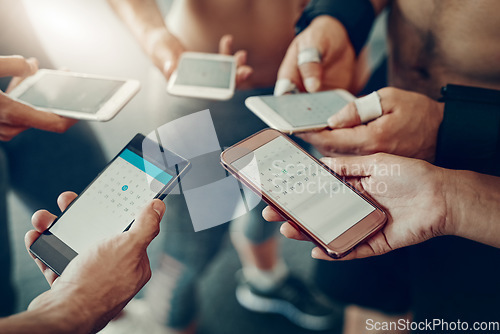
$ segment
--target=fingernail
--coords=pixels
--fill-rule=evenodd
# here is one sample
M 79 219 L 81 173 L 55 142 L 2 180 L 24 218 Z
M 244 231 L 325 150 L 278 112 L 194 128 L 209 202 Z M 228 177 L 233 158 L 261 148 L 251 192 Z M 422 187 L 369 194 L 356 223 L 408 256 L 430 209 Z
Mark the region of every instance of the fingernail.
M 332 116 L 327 120 L 327 124 L 328 124 L 330 128 L 333 128 L 337 126 L 338 125 L 337 116 L 336 118 L 334 114 L 333 116 Z
M 154 210 L 159 216 L 160 217 L 162 217 L 165 209 L 165 207 L 162 201 L 158 200 L 154 200 L 152 206 Z
M 294 92 L 297 88 L 295 84 L 291 82 L 291 80 L 284 78 L 286 79 L 280 79 L 276 82 L 274 92 L 274 96 L 280 96 L 284 94 Z
M 306 78 L 304 81 L 304 85 L 307 91 L 311 93 L 311 92 L 315 92 L 319 90 L 320 86 L 320 82 L 317 78 L 313 77 L 309 77 L 311 78 Z
M 284 230 L 285 232 L 284 224 L 282 224 L 279 229 L 281 234 L 285 235 Z

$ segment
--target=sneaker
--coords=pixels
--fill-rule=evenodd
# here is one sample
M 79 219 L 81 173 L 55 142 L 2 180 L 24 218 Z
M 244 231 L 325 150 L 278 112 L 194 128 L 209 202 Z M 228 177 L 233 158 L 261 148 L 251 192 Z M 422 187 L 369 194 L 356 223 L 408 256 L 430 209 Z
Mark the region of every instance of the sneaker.
M 296 277 L 290 275 L 277 287 L 271 291 L 260 291 L 251 285 L 240 272 L 238 285 L 236 291 L 236 297 L 240 305 L 247 309 L 255 312 L 272 313 L 280 314 L 296 325 L 305 329 L 318 331 L 330 329 L 334 327 L 341 328 L 343 320 L 344 312 L 343 307 L 333 304 L 307 286 L 306 284 Z

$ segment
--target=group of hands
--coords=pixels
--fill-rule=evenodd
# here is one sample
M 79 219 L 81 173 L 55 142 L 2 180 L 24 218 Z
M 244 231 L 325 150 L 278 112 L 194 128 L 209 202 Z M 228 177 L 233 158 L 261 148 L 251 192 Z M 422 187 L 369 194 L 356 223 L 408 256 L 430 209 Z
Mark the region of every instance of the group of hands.
M 454 233 L 453 228 L 446 220 L 446 198 L 441 188 L 447 175 L 441 169 L 430 164 L 434 159 L 438 130 L 443 117 L 443 105 L 423 95 L 394 88 L 385 88 L 378 91 L 383 112 L 382 116 L 366 124 L 361 124 L 354 102 L 349 104 L 328 120 L 329 128 L 318 132 L 303 133 L 298 136 L 316 147 L 323 155 L 337 158 L 324 158 L 323 162 L 354 185 L 357 189 L 371 197 L 386 210 L 388 221 L 383 229 L 348 255 L 346 259 L 365 257 L 382 254 L 398 248 L 422 242 L 434 236 Z M 146 249 L 151 240 L 158 234 L 160 221 L 165 209 L 162 201 L 154 200 L 143 212 L 128 231 L 99 246 L 88 253 L 77 256 L 68 266 L 59 278 L 39 260 L 35 260 L 52 288 L 32 301 L 29 309 L 36 310 L 51 305 L 60 305 L 84 324 L 95 326 L 94 331 L 104 326 L 139 290 L 147 281 L 151 274 Z M 278 80 L 289 80 L 302 91 L 312 92 L 340 88 L 349 89 L 353 83 L 357 59 L 346 31 L 336 19 L 321 15 L 295 38 L 289 47 L 278 72 Z M 77 121 L 39 110 L 13 100 L 0 91 L 0 140 L 9 140 L 30 127 L 63 133 Z M 163 73 L 167 80 L 175 69 L 180 55 L 186 50 L 176 37 L 166 32 L 156 36 L 148 52 L 154 63 Z M 38 70 L 37 60 L 13 56 L 0 58 L 0 76 L 14 76 L 9 89 Z M 219 50 L 223 54 L 235 54 L 237 65 L 237 84 L 244 82 L 254 70 L 246 64 L 246 50 L 232 52 L 233 36 L 227 35 L 220 40 Z M 31 220 L 35 229 L 26 234 L 25 242 L 28 249 L 40 234 L 50 226 L 56 216 L 46 211 L 37 211 Z M 313 47 L 319 49 L 323 62 L 297 65 L 297 57 L 300 50 Z M 305 240 L 304 236 L 286 221 L 280 229 L 287 238 Z M 62 212 L 77 196 L 73 193 L 62 193 L 57 201 Z M 400 165 L 398 176 L 374 173 L 379 166 Z M 268 206 L 262 214 L 267 221 L 283 221 L 282 217 Z M 332 260 L 316 247 L 311 254 L 314 258 Z M 377 184 L 384 184 L 385 191 L 378 191 Z M 118 281 L 113 273 L 120 272 Z
M 428 163 L 434 161 L 439 128 L 443 119 L 444 105 L 424 95 L 391 87 L 378 90 L 382 111 L 380 117 L 366 124 L 362 124 L 353 101 L 328 119 L 328 129 L 295 134 L 300 138 L 311 144 L 324 156 L 323 162 L 340 175 L 346 178 L 360 191 L 371 197 L 386 209 L 388 221 L 385 227 L 365 243 L 357 248 L 344 259 L 349 259 L 384 254 L 394 249 L 422 242 L 433 237 L 445 234 L 453 234 L 453 227 L 445 220 L 446 199 L 442 189 L 446 172 Z M 281 88 L 288 86 L 282 82 L 292 84 L 302 92 L 314 92 L 341 88 L 353 91 L 358 61 L 346 30 L 337 19 L 327 16 L 319 16 L 292 41 L 280 66 L 274 95 L 288 93 Z M 150 45 L 148 52 L 156 65 L 168 80 L 176 67 L 180 56 L 186 50 L 178 39 L 167 31 L 162 31 Z M 236 84 L 242 84 L 254 70 L 246 64 L 247 54 L 245 50 L 232 51 L 233 37 L 225 34 L 218 45 L 220 54 L 235 55 L 237 66 Z M 298 65 L 297 60 L 300 51 L 310 48 L 317 49 L 321 55 L 321 63 L 311 62 Z M 309 240 L 286 221 L 281 228 L 281 233 L 290 239 Z M 283 221 L 282 217 L 269 206 L 262 213 L 267 221 Z M 398 175 L 388 175 L 374 172 L 381 167 L 398 165 Z M 314 248 L 312 257 L 328 260 L 333 260 L 318 248 Z M 434 213 L 423 220 L 421 212 Z
M 326 164 L 341 176 L 347 178 L 360 191 L 371 197 L 386 209 L 388 221 L 384 228 L 364 244 L 358 247 L 344 259 L 364 257 L 383 254 L 394 249 L 418 243 L 443 234 L 453 234 L 453 227 L 445 222 L 446 198 L 441 189 L 444 185 L 442 181 L 445 175 L 441 169 L 428 163 L 434 161 L 439 128 L 443 119 L 444 105 L 424 95 L 391 87 L 378 90 L 382 111 L 380 117 L 366 124 L 362 124 L 353 101 L 328 119 L 328 128 L 321 131 L 307 132 L 295 135 L 314 146 L 324 157 L 338 157 L 322 159 Z M 275 96 L 287 93 L 282 82 L 290 83 L 302 92 L 313 92 L 336 89 L 354 90 L 358 61 L 344 26 L 336 19 L 325 15 L 318 17 L 292 41 L 279 68 L 275 90 Z M 186 50 L 180 41 L 165 29 L 150 40 L 146 51 L 168 81 L 177 65 L 181 54 Z M 243 84 L 254 71 L 247 63 L 247 54 L 245 50 L 233 51 L 233 36 L 227 34 L 220 39 L 219 53 L 235 56 L 237 66 L 236 81 L 237 86 Z M 321 63 L 311 62 L 298 65 L 297 60 L 300 51 L 310 48 L 317 49 L 321 56 Z M 283 223 L 281 231 L 286 237 L 301 240 L 308 239 L 288 223 Z M 374 173 L 378 167 L 398 165 L 400 173 L 396 175 L 385 175 Z M 262 214 L 267 221 L 283 221 L 282 217 L 268 206 Z M 333 260 L 318 248 L 314 248 L 312 257 L 328 260 Z M 434 217 L 421 218 L 421 212 L 432 212 Z M 377 193 L 377 184 L 383 184 L 386 191 Z

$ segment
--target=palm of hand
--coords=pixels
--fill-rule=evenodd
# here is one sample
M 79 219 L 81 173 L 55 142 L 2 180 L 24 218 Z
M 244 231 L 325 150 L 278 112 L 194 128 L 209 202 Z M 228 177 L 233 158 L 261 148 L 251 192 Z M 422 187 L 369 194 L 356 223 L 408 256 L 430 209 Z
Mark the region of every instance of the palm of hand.
M 401 163 L 389 166 L 398 166 L 392 172 L 384 171 L 380 168 L 370 176 L 362 178 L 355 183 L 357 188 L 368 194 L 386 210 L 388 220 L 384 228 L 363 244 L 356 248 L 347 258 L 363 257 L 383 254 L 395 249 L 419 243 L 440 235 L 444 235 L 444 223 L 446 214 L 445 201 L 441 194 L 438 177 L 429 178 L 429 165 L 420 161 L 406 160 Z

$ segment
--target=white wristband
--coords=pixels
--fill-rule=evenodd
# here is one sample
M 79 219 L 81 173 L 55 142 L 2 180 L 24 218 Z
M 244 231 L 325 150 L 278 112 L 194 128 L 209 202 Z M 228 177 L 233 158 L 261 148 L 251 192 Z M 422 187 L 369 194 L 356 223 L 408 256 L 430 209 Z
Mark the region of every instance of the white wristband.
M 375 91 L 370 94 L 363 97 L 359 98 L 354 101 L 357 111 L 362 123 L 366 123 L 379 117 L 382 115 L 382 109 L 380 101 L 380 97 L 376 91 Z

